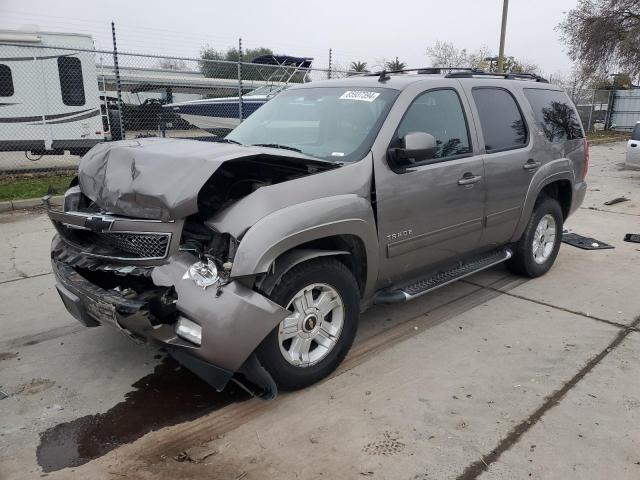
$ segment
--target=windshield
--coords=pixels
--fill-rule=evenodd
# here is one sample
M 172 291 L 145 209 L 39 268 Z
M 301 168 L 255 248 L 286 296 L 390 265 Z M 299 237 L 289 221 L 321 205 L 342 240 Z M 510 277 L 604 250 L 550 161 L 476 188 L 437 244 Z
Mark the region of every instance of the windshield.
M 265 144 L 291 148 L 321 159 L 339 162 L 350 162 L 362 159 L 370 149 L 374 139 L 393 101 L 397 95 L 397 91 L 385 88 L 367 88 L 319 87 L 288 90 L 279 94 L 260 108 L 231 132 L 226 138 L 247 145 Z

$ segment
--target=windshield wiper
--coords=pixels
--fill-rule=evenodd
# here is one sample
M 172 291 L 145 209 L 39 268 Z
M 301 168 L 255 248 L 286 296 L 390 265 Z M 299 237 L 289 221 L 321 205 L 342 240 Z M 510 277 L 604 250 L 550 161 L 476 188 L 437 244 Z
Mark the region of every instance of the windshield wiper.
M 211 141 L 218 143 L 231 143 L 233 144 L 242 145 L 241 143 L 235 140 L 230 139 L 222 137 L 212 137 Z
M 302 150 L 301 150 L 297 148 L 286 145 L 277 144 L 271 143 L 261 143 L 259 144 L 253 144 L 250 146 L 256 146 L 272 148 L 283 149 L 290 150 L 298 153 L 302 153 Z

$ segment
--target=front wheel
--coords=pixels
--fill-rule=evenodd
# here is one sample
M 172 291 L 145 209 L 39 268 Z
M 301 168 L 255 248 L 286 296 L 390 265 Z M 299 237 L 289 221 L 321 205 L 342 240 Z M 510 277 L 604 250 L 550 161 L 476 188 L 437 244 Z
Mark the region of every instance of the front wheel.
M 359 313 L 359 294 L 357 283 L 348 268 L 336 259 L 323 258 L 309 261 L 296 266 L 286 273 L 271 294 L 271 299 L 286 308 L 290 313 L 264 340 L 258 348 L 257 353 L 259 359 L 281 389 L 290 390 L 303 388 L 318 381 L 333 372 L 345 357 L 353 341 L 357 328 Z
M 509 269 L 517 274 L 533 278 L 543 275 L 551 268 L 557 256 L 560 246 L 563 228 L 563 215 L 559 203 L 554 198 L 544 198 L 537 203 L 527 226 L 522 236 L 515 246 L 514 255 L 507 263 Z

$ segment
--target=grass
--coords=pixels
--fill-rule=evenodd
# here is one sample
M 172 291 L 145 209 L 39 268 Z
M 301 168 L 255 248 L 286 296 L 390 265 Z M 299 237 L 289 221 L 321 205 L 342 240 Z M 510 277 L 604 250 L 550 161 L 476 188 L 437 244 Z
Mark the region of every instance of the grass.
M 590 143 L 595 145 L 596 144 L 612 142 L 619 141 L 627 141 L 630 136 L 630 132 L 626 132 L 611 130 L 603 130 L 599 131 L 593 131 L 588 133 L 587 137 Z
M 0 201 L 5 201 L 32 198 L 39 198 L 45 195 L 49 190 L 50 186 L 56 194 L 62 194 L 68 187 L 70 182 L 75 175 L 68 173 L 58 174 L 38 175 L 34 174 L 28 175 L 24 174 L 20 175 L 0 176 Z

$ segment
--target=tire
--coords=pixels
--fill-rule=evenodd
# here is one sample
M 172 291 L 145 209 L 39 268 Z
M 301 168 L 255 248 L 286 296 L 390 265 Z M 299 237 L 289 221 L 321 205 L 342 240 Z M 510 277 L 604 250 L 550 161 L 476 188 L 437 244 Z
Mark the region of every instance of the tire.
M 563 213 L 557 200 L 549 197 L 541 197 L 537 202 L 528 224 L 522 236 L 514 247 L 514 256 L 507 262 L 507 266 L 512 272 L 525 277 L 534 278 L 545 274 L 552 266 L 557 256 L 560 247 L 563 228 Z M 553 231 L 553 244 L 549 246 L 549 238 Z M 541 237 L 542 230 L 547 230 Z M 541 238 L 544 245 L 540 246 Z M 544 227 L 546 219 L 547 228 Z M 543 229 L 538 232 L 538 228 Z
M 271 299 L 291 311 L 291 315 L 281 322 L 261 343 L 256 352 L 261 363 L 272 376 L 279 388 L 286 390 L 294 390 L 306 387 L 328 376 L 342 362 L 353 342 L 359 321 L 359 289 L 356 281 L 347 267 L 336 259 L 320 258 L 299 264 L 286 273 L 271 293 Z
M 110 129 L 111 136 L 111 140 L 114 141 L 122 140 L 121 129 L 121 118 L 120 111 L 113 109 L 108 110 Z

